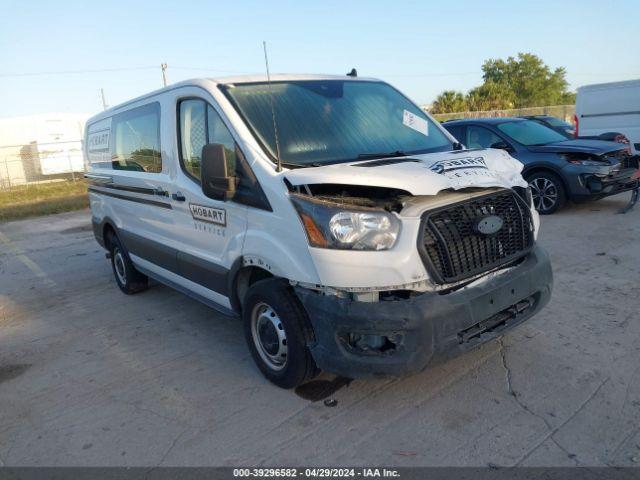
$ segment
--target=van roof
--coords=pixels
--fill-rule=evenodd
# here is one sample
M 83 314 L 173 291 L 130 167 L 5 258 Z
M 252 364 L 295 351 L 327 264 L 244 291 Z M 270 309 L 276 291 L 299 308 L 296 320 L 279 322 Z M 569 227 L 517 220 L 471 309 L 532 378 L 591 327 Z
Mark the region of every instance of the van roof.
M 310 74 L 274 74 L 270 76 L 271 81 L 275 82 L 280 81 L 325 80 L 339 80 L 356 81 L 358 80 L 379 81 L 377 78 L 353 77 L 345 75 L 332 75 Z M 232 84 L 245 83 L 264 82 L 268 81 L 266 74 L 257 74 L 253 75 L 234 76 L 214 78 L 208 78 L 217 84 Z
M 126 106 L 161 94 L 172 89 L 189 86 L 195 86 L 205 88 L 209 88 L 222 85 L 263 82 L 268 82 L 266 74 L 257 74 L 253 75 L 231 76 L 211 78 L 195 78 L 181 81 L 131 99 L 119 104 L 113 106 L 91 117 L 87 123 L 92 123 L 113 115 L 119 110 Z M 318 80 L 366 81 L 380 81 L 379 79 L 363 77 L 352 77 L 345 75 L 294 74 L 273 74 L 269 76 L 272 82 L 291 81 Z
M 630 80 L 615 82 L 604 83 L 587 85 L 578 87 L 577 91 L 594 90 L 606 89 L 617 88 L 624 88 L 636 86 L 640 86 L 640 79 L 633 79 L 635 80 Z

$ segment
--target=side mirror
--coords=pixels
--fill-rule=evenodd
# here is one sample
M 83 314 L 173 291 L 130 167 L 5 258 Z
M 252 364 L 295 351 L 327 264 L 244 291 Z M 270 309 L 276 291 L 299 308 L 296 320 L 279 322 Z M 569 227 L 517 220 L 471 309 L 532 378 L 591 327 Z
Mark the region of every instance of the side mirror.
M 497 149 L 508 150 L 512 150 L 511 146 L 505 142 L 503 141 L 499 141 L 490 145 L 490 148 Z
M 201 163 L 201 182 L 203 193 L 208 197 L 213 199 L 226 201 L 234 197 L 237 181 L 236 177 L 228 172 L 226 156 L 224 146 L 221 144 L 214 143 L 205 145 L 202 150 Z

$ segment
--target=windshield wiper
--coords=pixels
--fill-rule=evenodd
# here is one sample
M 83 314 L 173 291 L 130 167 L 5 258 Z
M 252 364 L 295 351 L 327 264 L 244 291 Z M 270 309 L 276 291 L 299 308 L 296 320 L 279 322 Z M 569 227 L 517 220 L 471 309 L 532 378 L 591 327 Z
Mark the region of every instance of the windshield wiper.
M 358 159 L 370 159 L 381 158 L 398 157 L 407 156 L 408 153 L 398 150 L 391 152 L 382 152 L 362 153 L 358 155 Z

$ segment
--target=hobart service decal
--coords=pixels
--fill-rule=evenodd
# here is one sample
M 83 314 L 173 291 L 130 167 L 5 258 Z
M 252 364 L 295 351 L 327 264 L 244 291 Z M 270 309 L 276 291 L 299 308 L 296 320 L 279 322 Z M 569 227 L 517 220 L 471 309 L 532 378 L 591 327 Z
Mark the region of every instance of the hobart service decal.
M 441 174 L 448 172 L 459 170 L 474 169 L 481 169 L 488 170 L 488 168 L 483 157 L 468 157 L 456 159 L 446 160 L 439 161 L 430 166 L 430 169 L 436 173 Z
M 190 210 L 194 219 L 215 224 L 217 225 L 226 226 L 226 211 L 222 209 L 199 205 L 193 204 L 189 204 Z
M 496 172 L 490 171 L 483 157 L 477 157 L 470 157 L 450 159 L 438 161 L 429 167 L 431 171 L 444 176 L 454 183 L 453 187 L 461 188 L 472 184 L 482 179 L 487 179 L 496 180 Z
M 109 150 L 109 144 L 110 130 L 106 129 L 100 131 L 89 133 L 87 141 L 88 147 L 89 152 Z

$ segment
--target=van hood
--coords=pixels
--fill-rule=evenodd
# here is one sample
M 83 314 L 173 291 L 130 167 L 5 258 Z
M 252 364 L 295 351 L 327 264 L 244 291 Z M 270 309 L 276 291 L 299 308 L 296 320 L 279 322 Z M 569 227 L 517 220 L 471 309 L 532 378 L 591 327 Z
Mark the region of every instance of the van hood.
M 528 186 L 520 174 L 524 166 L 503 150 L 493 149 L 480 149 L 445 152 L 368 160 L 289 170 L 285 172 L 285 178 L 294 186 L 321 184 L 337 184 L 371 186 L 397 189 L 406 191 L 413 195 L 434 195 L 443 190 L 451 189 L 503 187 L 510 188 L 517 186 Z
M 570 140 L 557 142 L 544 145 L 532 146 L 528 146 L 527 149 L 533 152 L 548 153 L 585 153 L 597 155 L 601 155 L 612 152 L 624 149 L 626 145 L 620 143 L 609 141 L 585 139 Z

